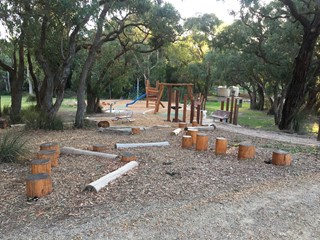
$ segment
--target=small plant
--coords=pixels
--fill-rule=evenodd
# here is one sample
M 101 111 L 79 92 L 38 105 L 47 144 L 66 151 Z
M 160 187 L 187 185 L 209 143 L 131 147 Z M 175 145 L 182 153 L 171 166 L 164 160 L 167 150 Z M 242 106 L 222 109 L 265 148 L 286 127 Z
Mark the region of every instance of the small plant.
M 14 162 L 18 162 L 22 157 L 26 155 L 27 151 L 26 146 L 25 148 L 26 141 L 23 136 L 22 132 L 17 133 L 15 132 L 14 134 L 9 132 L 10 131 L 5 131 L 0 137 L 0 163 Z

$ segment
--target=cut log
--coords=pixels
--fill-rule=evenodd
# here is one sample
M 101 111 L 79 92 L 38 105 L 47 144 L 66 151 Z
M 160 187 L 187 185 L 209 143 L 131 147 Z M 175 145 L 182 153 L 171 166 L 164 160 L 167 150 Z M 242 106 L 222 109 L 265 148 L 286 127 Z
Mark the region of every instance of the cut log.
M 132 127 L 131 130 L 131 134 L 136 135 L 140 134 L 141 132 L 140 128 L 136 127 Z
M 189 135 L 184 135 L 182 138 L 182 148 L 186 148 L 188 149 L 192 148 L 193 144 L 192 141 L 192 137 Z
M 56 152 L 55 150 L 40 150 L 37 154 L 37 159 L 49 159 L 51 163 L 51 167 L 55 167 L 58 166 L 58 157 L 57 159 L 56 155 L 57 157 Z
M 192 144 L 195 145 L 196 145 L 196 137 L 198 133 L 198 130 L 196 129 L 190 129 L 187 131 L 187 135 L 190 135 L 192 138 Z
M 181 134 L 182 130 L 181 128 L 178 128 L 174 130 L 171 132 L 171 135 L 179 135 L 180 132 Z
M 123 153 L 121 157 L 121 161 L 126 162 L 135 161 L 137 158 L 134 154 L 126 152 L 127 153 Z
M 239 160 L 244 159 L 253 159 L 255 156 L 255 146 L 254 146 L 249 143 L 240 143 L 239 145 L 238 154 L 238 158 Z
M 125 126 L 127 127 L 112 126 L 114 127 L 104 128 L 99 128 L 98 132 L 99 131 L 100 132 L 113 133 L 127 135 L 131 135 L 132 133 L 132 128 L 139 128 L 141 132 L 142 131 L 146 129 L 147 128 L 141 127 L 131 127 Z
M 192 123 L 192 127 L 194 127 L 198 126 L 198 124 L 197 120 L 193 120 Z
M 208 140 L 209 138 L 207 134 L 199 133 L 198 133 L 196 137 L 197 138 L 196 141 L 196 148 L 194 148 L 198 151 L 207 151 L 208 149 Z
M 47 142 L 49 143 L 44 143 L 40 145 L 40 150 L 55 150 L 55 158 L 57 158 L 57 160 L 60 156 L 60 148 L 58 143 L 54 142 Z
M 215 154 L 218 155 L 222 154 L 226 154 L 227 148 L 227 140 L 226 138 L 218 137 L 216 139 L 215 150 Z
M 102 152 L 106 150 L 107 148 L 107 146 L 103 144 L 94 144 L 92 148 L 94 150 L 92 151 L 98 152 Z
M 124 174 L 129 171 L 138 166 L 138 162 L 134 161 L 131 161 L 125 165 L 101 178 L 91 183 L 85 187 L 85 190 L 89 191 L 93 191 L 97 192 L 107 185 L 112 181 L 116 179 Z
M 179 122 L 178 127 L 182 129 L 185 129 L 187 127 L 187 123 L 185 122 Z
M 52 181 L 50 175 L 46 173 L 40 173 L 38 174 L 32 174 L 27 177 L 26 182 L 26 195 L 29 197 L 42 197 L 47 195 L 51 193 L 52 191 Z
M 126 148 L 143 147 L 151 147 L 158 146 L 156 147 L 168 146 L 170 145 L 169 142 L 153 142 L 149 143 L 119 143 L 115 144 L 115 148 L 118 149 L 122 148 Z
M 110 127 L 110 125 L 109 121 L 99 121 L 97 125 L 98 125 L 99 129 L 101 127 L 102 128 L 106 128 Z
M 51 175 L 51 161 L 48 159 L 35 159 L 31 161 L 31 173 L 34 174 L 42 173 L 46 173 L 50 175 Z
M 212 131 L 216 129 L 217 128 L 213 125 L 209 126 L 203 126 L 189 127 L 185 128 L 186 131 L 190 130 L 195 129 L 199 131 Z
M 287 166 L 291 165 L 292 161 L 292 156 L 287 152 L 280 150 L 276 150 L 278 151 L 274 151 L 272 157 L 272 161 L 271 163 L 275 165 Z
M 61 153 L 67 154 L 84 155 L 97 156 L 101 157 L 114 159 L 119 157 L 118 155 L 103 153 L 99 152 L 95 152 L 91 151 L 78 149 L 70 147 L 65 147 L 61 148 Z

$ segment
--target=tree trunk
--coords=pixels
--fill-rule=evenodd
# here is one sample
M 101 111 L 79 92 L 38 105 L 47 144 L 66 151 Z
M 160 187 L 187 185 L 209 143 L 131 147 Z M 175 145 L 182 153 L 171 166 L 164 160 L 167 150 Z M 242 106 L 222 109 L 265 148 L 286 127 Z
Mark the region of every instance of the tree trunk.
M 264 91 L 263 87 L 259 84 L 257 86 L 257 92 L 259 97 L 258 102 L 256 106 L 256 110 L 258 110 L 263 111 L 264 109 L 265 102 Z

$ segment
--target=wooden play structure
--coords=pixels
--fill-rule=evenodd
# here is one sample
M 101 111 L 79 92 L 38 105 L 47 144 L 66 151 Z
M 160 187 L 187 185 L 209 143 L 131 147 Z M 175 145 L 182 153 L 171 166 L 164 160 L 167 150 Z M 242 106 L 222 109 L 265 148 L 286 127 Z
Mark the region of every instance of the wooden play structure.
M 159 92 L 159 81 L 156 82 L 156 87 L 151 87 L 150 82 L 148 79 L 145 82 L 146 100 L 146 108 L 148 108 L 150 103 L 154 103 L 155 106 L 158 101 L 159 97 L 160 90 Z M 164 105 L 159 100 L 159 103 L 164 109 Z
M 235 125 L 239 124 L 238 123 L 238 119 L 239 107 L 240 107 L 242 103 L 242 99 L 233 95 L 231 97 L 227 97 L 226 100 L 222 100 L 220 110 L 215 111 L 211 116 L 214 120 L 217 119 L 218 119 L 222 122 L 223 121 L 231 123 Z M 226 109 L 225 106 L 225 102 L 226 104 Z

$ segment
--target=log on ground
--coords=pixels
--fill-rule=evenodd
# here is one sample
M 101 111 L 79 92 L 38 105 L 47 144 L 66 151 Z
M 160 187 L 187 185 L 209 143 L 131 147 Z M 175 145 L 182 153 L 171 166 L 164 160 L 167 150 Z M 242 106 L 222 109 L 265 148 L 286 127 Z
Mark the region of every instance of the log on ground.
M 157 147 L 168 146 L 170 145 L 169 142 L 165 141 L 166 142 L 158 142 L 142 143 L 119 143 L 115 144 L 115 148 L 118 149 L 122 148 L 126 148 L 143 147 L 152 147 L 156 146 Z
M 68 154 L 82 155 L 97 156 L 101 157 L 114 159 L 120 157 L 117 155 L 104 153 L 91 151 L 78 149 L 70 147 L 65 147 L 61 148 L 61 153 Z

